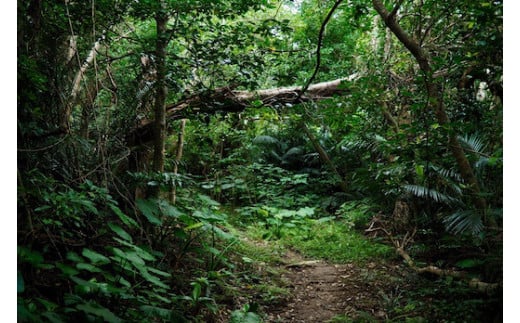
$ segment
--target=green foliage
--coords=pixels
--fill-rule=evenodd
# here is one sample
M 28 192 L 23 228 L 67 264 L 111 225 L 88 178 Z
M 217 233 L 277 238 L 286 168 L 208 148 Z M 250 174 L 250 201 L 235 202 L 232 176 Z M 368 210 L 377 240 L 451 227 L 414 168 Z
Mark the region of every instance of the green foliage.
M 94 2 L 18 1 L 18 87 L 17 128 L 18 144 L 18 240 L 17 298 L 19 321 L 212 321 L 219 313 L 221 292 L 235 289 L 227 280 L 254 283 L 254 274 L 232 272 L 259 259 L 275 261 L 279 251 L 246 250 L 228 230 L 229 223 L 251 230 L 255 237 L 268 239 L 278 247 L 291 246 L 313 256 L 341 262 L 390 256 L 389 249 L 358 234 L 375 212 L 390 214 L 397 199 L 404 199 L 411 205 L 412 222 L 418 226 L 416 254 L 426 255 L 441 250 L 451 250 L 449 264 L 500 281 L 501 241 L 493 227 L 502 225 L 502 1 L 402 2 L 399 23 L 431 54 L 433 73 L 442 75 L 442 99 L 452 123 L 440 125 L 433 112 L 426 109 L 433 100 L 424 88 L 424 77 L 416 72 L 413 57 L 386 30 L 366 3 L 357 0 L 341 4 L 326 29 L 320 51 L 322 60 L 317 82 L 350 76 L 342 85 L 346 94 L 318 102 L 283 104 L 253 101 L 242 111 L 229 111 L 229 105 L 211 99 L 214 88 L 225 96 L 236 90 L 304 84 L 314 69 L 318 30 L 332 3 L 313 0 L 297 2 L 219 0 L 215 1 L 125 1 L 102 0 Z M 168 105 L 188 119 L 182 162 L 175 161 L 177 136 L 167 139 L 166 173 L 149 173 L 147 159 L 149 138 L 131 138 L 135 128 L 154 119 L 156 16 L 159 12 L 170 15 L 168 24 L 167 67 Z M 394 320 L 421 321 L 417 311 L 434 320 L 443 317 L 442 312 L 454 313 L 451 319 L 462 320 L 476 313 L 485 302 L 469 297 L 464 288 L 446 280 L 413 295 L 389 294 L 383 297 Z M 448 134 L 458 135 L 490 208 L 477 211 L 445 143 Z M 347 184 L 348 192 L 340 192 L 336 180 L 300 128 L 303 119 Z M 258 308 L 252 302 L 231 314 L 231 322 L 259 322 Z M 284 291 L 260 283 L 257 290 L 265 300 L 276 300 Z M 432 304 L 421 303 L 416 295 L 428 297 L 441 292 L 446 299 Z M 463 249 L 477 246 L 486 257 L 481 261 L 465 254 Z M 137 191 L 161 191 L 158 199 L 135 198 Z M 94 62 L 85 63 L 95 41 L 101 44 Z M 173 104 L 194 98 L 202 102 L 185 108 Z M 175 191 L 175 206 L 162 199 Z M 167 130 L 176 129 L 178 121 L 168 120 Z M 72 80 L 80 75 L 78 93 Z
M 369 240 L 357 232 L 353 231 L 349 223 L 330 221 L 323 221 L 317 220 L 315 224 L 310 227 L 311 235 L 299 234 L 294 234 L 289 236 L 284 243 L 288 246 L 292 247 L 311 257 L 320 257 L 332 261 L 340 263 L 345 263 L 353 261 L 360 262 L 367 261 L 374 258 L 391 258 L 393 255 L 393 250 L 389 246 L 375 242 Z
M 374 213 L 373 210 L 374 206 L 369 205 L 366 201 L 353 201 L 351 202 L 346 202 L 341 205 L 335 213 L 337 217 L 343 219 L 352 226 L 357 229 L 364 229 L 371 219 Z
M 249 304 L 247 304 L 240 310 L 236 310 L 231 313 L 230 319 L 229 323 L 258 323 L 263 322 L 261 318 L 258 314 L 255 313 L 256 307 Z

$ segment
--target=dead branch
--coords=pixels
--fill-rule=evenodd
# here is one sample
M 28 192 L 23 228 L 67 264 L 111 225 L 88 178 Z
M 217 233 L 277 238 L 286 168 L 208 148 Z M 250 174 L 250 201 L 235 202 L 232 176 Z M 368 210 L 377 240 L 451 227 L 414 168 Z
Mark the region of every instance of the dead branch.
M 430 265 L 422 267 L 418 267 L 415 262 L 405 249 L 412 241 L 416 233 L 416 228 L 414 228 L 412 232 L 407 231 L 404 237 L 400 240 L 388 230 L 385 226 L 386 221 L 383 221 L 380 216 L 374 216 L 370 224 L 369 228 L 365 230 L 365 232 L 374 234 L 378 231 L 385 233 L 386 237 L 391 241 L 395 248 L 396 252 L 405 262 L 409 267 L 419 274 L 432 274 L 436 276 L 443 277 L 447 276 L 467 281 L 469 287 L 474 288 L 478 291 L 488 293 L 496 290 L 502 286 L 500 283 L 487 283 L 475 278 L 468 280 L 465 272 L 452 269 L 442 269 L 436 266 Z

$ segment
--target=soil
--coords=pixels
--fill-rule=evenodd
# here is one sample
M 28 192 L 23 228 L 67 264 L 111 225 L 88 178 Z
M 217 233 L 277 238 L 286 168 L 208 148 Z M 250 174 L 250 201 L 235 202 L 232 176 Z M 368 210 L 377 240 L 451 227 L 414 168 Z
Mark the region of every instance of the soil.
M 395 264 L 370 262 L 363 266 L 356 264 L 336 264 L 328 263 L 322 260 L 309 260 L 294 252 L 290 251 L 285 254 L 283 269 L 283 278 L 292 292 L 291 298 L 284 304 L 276 304 L 265 309 L 268 314 L 268 322 L 325 322 L 339 316 L 354 318 L 366 313 L 373 317 L 383 320 L 388 317 L 385 311 L 385 299 L 391 298 L 392 294 L 399 290 L 399 286 L 403 281 L 402 277 L 403 269 L 401 265 Z

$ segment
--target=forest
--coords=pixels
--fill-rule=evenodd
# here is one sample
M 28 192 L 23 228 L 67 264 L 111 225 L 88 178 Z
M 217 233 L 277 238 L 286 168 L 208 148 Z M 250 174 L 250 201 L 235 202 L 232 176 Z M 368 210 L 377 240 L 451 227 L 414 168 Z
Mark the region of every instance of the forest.
M 27 322 L 503 322 L 503 1 L 479 0 L 132 0 L 17 1 L 17 321 Z

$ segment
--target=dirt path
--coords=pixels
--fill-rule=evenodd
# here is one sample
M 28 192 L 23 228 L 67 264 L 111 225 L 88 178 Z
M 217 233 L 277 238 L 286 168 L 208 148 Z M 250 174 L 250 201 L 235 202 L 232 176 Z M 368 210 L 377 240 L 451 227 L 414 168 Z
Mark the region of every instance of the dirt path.
M 392 289 L 392 279 L 383 280 L 375 278 L 382 274 L 388 273 L 394 269 L 382 264 L 370 263 L 362 268 L 353 264 L 330 264 L 323 261 L 303 259 L 298 253 L 288 252 L 285 258 L 287 265 L 283 266 L 285 270 L 283 276 L 292 292 L 292 297 L 287 304 L 274 306 L 267 309 L 269 322 L 326 322 L 339 315 L 343 315 L 352 318 L 363 312 L 369 313 L 373 317 L 384 319 L 386 315 L 382 301 L 381 291 Z

